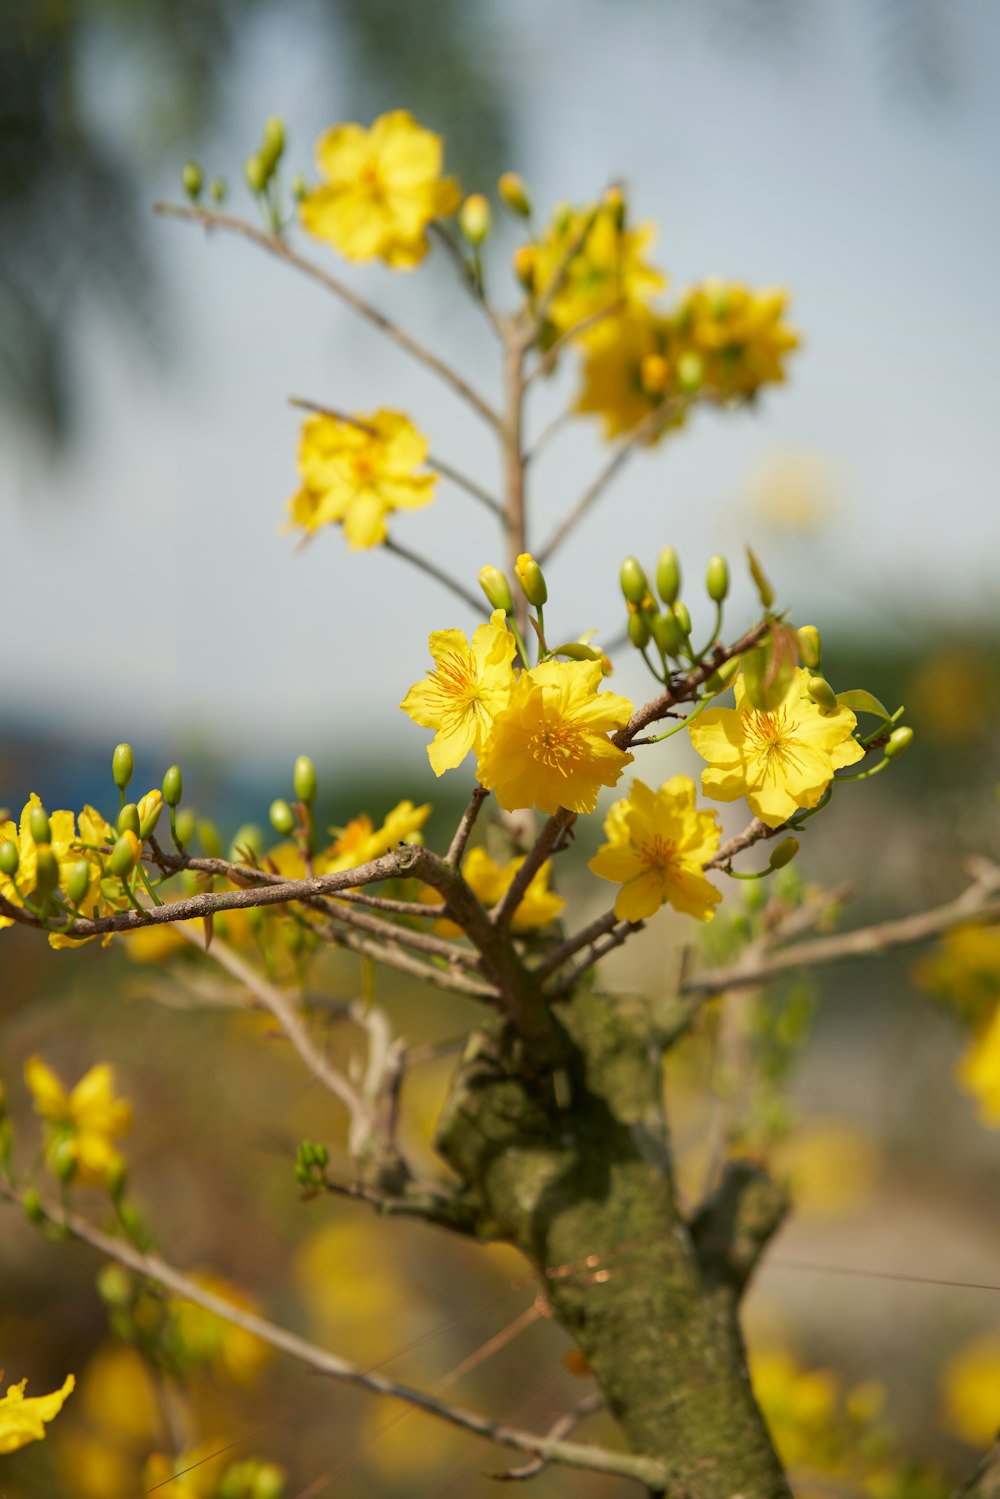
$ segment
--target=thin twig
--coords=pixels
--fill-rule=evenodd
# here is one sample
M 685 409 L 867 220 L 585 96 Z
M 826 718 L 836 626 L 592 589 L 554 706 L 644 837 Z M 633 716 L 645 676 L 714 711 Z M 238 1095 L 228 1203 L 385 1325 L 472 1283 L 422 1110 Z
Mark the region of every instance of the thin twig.
M 53 1225 L 125 1267 L 295 1359 L 316 1372 L 370 1392 L 402 1400 L 450 1424 L 491 1441 L 571 1467 L 629 1478 L 653 1490 L 663 1489 L 668 1478 L 660 1464 L 650 1459 L 555 1439 L 515 1428 L 450 1404 L 372 1370 L 364 1370 L 252 1312 L 228 1302 L 154 1254 L 144 1254 L 126 1242 L 111 1237 L 74 1212 L 62 1212 L 55 1204 L 42 1202 L 39 1208 Z M 20 1192 L 0 1179 L 0 1196 L 23 1207 Z
M 442 459 L 430 453 L 425 460 L 427 466 L 462 489 L 485 506 L 497 517 L 502 518 L 504 512 L 499 502 L 474 480 Z M 371 435 L 379 436 L 378 429 L 370 423 L 325 404 L 294 396 L 288 398 L 288 404 L 295 408 L 326 416 Z
M 598 940 L 615 926 L 617 920 L 613 908 L 602 914 L 550 952 L 537 966 L 533 971 L 539 977 L 544 977 L 554 972 L 582 948 Z
M 600 1410 L 604 1404 L 603 1396 L 595 1391 L 585 1397 L 571 1410 L 564 1413 L 553 1422 L 546 1435 L 551 1439 L 558 1439 L 567 1435 L 586 1418 Z M 548 1460 L 543 1457 L 539 1457 L 522 1466 L 491 1475 L 498 1481 L 523 1481 L 534 1477 L 543 1471 L 548 1464 Z
M 554 996 L 571 991 L 581 977 L 602 958 L 618 947 L 623 945 L 631 936 L 643 928 L 644 921 L 632 922 L 622 920 L 615 925 L 604 940 L 596 942 L 589 953 L 561 977 L 549 992 Z
M 502 321 L 486 291 L 481 279 L 477 277 L 472 267 L 465 257 L 461 248 L 454 240 L 446 227 L 439 221 L 434 221 L 429 226 L 430 234 L 442 247 L 451 259 L 465 284 L 484 313 L 492 329 L 499 337 L 503 336 Z
M 415 901 L 397 900 L 373 895 L 366 891 L 351 890 L 342 892 L 337 896 L 338 902 L 347 902 L 361 904 L 387 913 L 432 919 L 440 919 L 446 915 L 446 907 L 442 904 L 432 904 Z
M 575 812 L 562 808 L 549 818 L 501 899 L 491 912 L 491 920 L 498 931 L 506 931 L 515 912 L 532 880 L 545 861 L 555 849 L 561 838 L 569 831 L 576 819 Z
M 425 573 L 465 602 L 474 612 L 481 616 L 487 615 L 488 611 L 482 599 L 477 597 L 460 583 L 430 561 L 400 544 L 391 537 L 387 537 L 382 543 L 382 549 L 394 554 Z
M 236 234 L 252 242 L 320 284 L 447 384 L 495 430 L 500 426 L 499 416 L 468 382 L 433 352 L 415 339 L 336 277 L 293 250 L 284 240 L 232 215 L 185 205 L 157 203 L 153 210 L 160 215 L 202 225 L 207 229 L 219 229 Z
M 771 626 L 771 620 L 763 619 L 730 646 L 716 646 L 702 663 L 680 678 L 672 678 L 664 692 L 635 711 L 627 726 L 612 736 L 612 741 L 619 749 L 627 749 L 638 736 L 652 723 L 671 715 L 671 710 L 681 703 L 692 699 L 699 688 L 727 661 L 746 652 L 758 642 Z
M 445 857 L 448 864 L 453 866 L 456 870 L 460 868 L 467 844 L 482 805 L 489 796 L 489 792 L 477 783 L 452 839 Z

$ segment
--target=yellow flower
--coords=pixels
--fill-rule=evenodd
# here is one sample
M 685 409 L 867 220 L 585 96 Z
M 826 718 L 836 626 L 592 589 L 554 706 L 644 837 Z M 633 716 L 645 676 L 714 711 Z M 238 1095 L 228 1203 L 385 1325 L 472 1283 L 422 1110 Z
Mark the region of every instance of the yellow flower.
M 989 1333 L 966 1344 L 948 1361 L 941 1378 L 941 1400 L 944 1423 L 950 1432 L 973 1447 L 984 1448 L 991 1443 L 1000 1424 L 1000 1337 Z
M 499 903 L 524 862 L 523 857 L 517 857 L 500 866 L 481 846 L 469 851 L 461 867 L 464 879 L 481 904 L 488 908 Z M 560 916 L 566 905 L 566 901 L 548 888 L 552 861 L 545 861 L 531 880 L 513 915 L 510 928 L 518 936 L 545 927 Z M 435 923 L 434 930 L 441 935 L 452 936 L 461 935 L 461 930 L 456 924 L 445 919 Z M 425 886 L 421 896 L 429 904 L 438 904 L 441 899 L 440 893 Z
M 720 828 L 716 813 L 696 810 L 695 785 L 689 777 L 677 774 L 654 792 L 639 779 L 633 781 L 629 797 L 614 804 L 604 825 L 608 841 L 590 861 L 588 868 L 600 877 L 621 884 L 614 907 L 617 918 L 635 922 L 654 915 L 664 903 L 705 922 L 711 920 L 722 895 L 702 874 L 703 866 L 719 846 Z
M 113 1069 L 106 1062 L 93 1066 L 68 1094 L 54 1071 L 36 1055 L 26 1061 L 24 1072 L 26 1084 L 33 1095 L 35 1110 L 47 1124 L 46 1153 L 48 1164 L 62 1176 L 68 1165 L 73 1175 L 82 1182 L 104 1187 L 110 1174 L 123 1170 L 124 1162 L 110 1141 L 128 1132 L 131 1124 L 131 1107 L 125 1099 L 115 1099 Z
M 913 976 L 919 985 L 946 998 L 961 1017 L 976 1026 L 989 1019 L 1000 1000 L 1000 931 L 996 927 L 970 926 L 956 928 L 944 936 L 937 951 L 921 959 L 913 966 Z
M 575 404 L 576 412 L 598 414 L 602 419 L 604 437 L 609 440 L 633 429 L 676 388 L 669 344 L 670 323 L 643 309 L 635 309 L 621 316 L 608 319 L 605 336 L 587 348 L 583 368 L 583 383 Z M 683 423 L 685 413 L 679 408 L 647 442 L 656 443 L 669 426 L 675 428 Z
M 314 860 L 314 868 L 317 874 L 329 874 L 352 868 L 380 857 L 402 843 L 422 843 L 421 829 L 432 811 L 430 804 L 416 805 L 405 799 L 389 812 L 383 824 L 376 829 L 370 816 L 362 814 L 352 820 L 345 828 L 328 830 L 337 835 L 333 844 Z M 285 873 L 279 857 L 276 861 L 280 872 Z
M 19 857 L 18 868 L 13 880 L 0 871 L 0 894 L 13 905 L 20 907 L 24 903 L 22 897 L 30 897 L 36 886 L 37 848 L 31 833 L 29 823 L 31 810 L 43 807 L 40 797 L 32 792 L 22 811 L 19 825 L 8 819 L 0 823 L 0 844 L 10 840 L 17 846 Z M 72 812 L 61 810 L 49 814 L 51 837 L 50 845 L 59 866 L 60 884 L 64 883 L 69 872 L 80 856 L 73 848 L 75 837 L 75 820 Z M 0 929 L 12 925 L 13 918 L 0 915 Z
M 161 1488 L 173 1499 L 213 1499 L 228 1464 L 226 1453 L 230 1444 L 222 1438 L 212 1438 L 173 1456 L 158 1452 L 151 1455 L 143 1466 L 141 1476 L 142 1494 Z
M 382 545 L 387 536 L 386 517 L 398 509 L 418 509 L 432 501 L 437 476 L 414 472 L 427 458 L 427 440 L 402 413 L 381 409 L 368 417 L 358 419 L 362 426 L 321 414 L 310 415 L 303 424 L 298 459 L 301 487 L 288 504 L 290 528 L 301 527 L 308 535 L 327 524 L 340 523 L 352 550 Z
M 514 683 L 512 662 L 516 649 L 514 637 L 506 627 L 504 611 L 499 609 L 477 628 L 470 643 L 458 629 L 436 631 L 430 635 L 429 647 L 436 666 L 424 680 L 413 685 L 400 706 L 419 725 L 437 730 L 428 750 L 429 761 L 437 777 L 460 764 L 470 749 L 478 756 L 497 714 L 507 706 Z
M 764 1413 L 774 1442 L 786 1467 L 828 1472 L 840 1455 L 841 1440 L 836 1428 L 840 1393 L 837 1378 L 827 1370 L 804 1370 L 786 1350 L 774 1349 L 752 1355 L 750 1362 L 754 1394 Z
M 53 1420 L 74 1388 L 76 1378 L 71 1374 L 66 1377 L 61 1389 L 43 1397 L 24 1397 L 24 1391 L 27 1381 L 9 1387 L 0 1403 L 0 1455 L 9 1454 L 32 1442 L 46 1437 L 45 1425 Z
M 988 1128 L 1000 1128 L 1000 1005 L 998 1003 L 990 1020 L 979 1030 L 957 1064 L 955 1077 L 960 1088 L 977 1101 L 979 1122 Z
M 600 207 L 581 245 L 566 266 L 561 287 L 553 299 L 547 316 L 560 332 L 571 331 L 587 319 L 616 307 L 632 309 L 643 306 L 665 288 L 665 277 L 643 259 L 657 232 L 651 224 L 641 223 L 632 228 L 619 227 L 619 219 L 613 207 Z M 543 296 L 565 262 L 566 253 L 580 235 L 591 209 L 559 210 L 537 244 L 531 264 L 535 297 Z M 588 343 L 599 342 L 606 336 L 611 316 L 582 332 L 581 338 Z
M 815 807 L 833 778 L 834 771 L 862 760 L 864 751 L 851 734 L 857 722 L 854 713 L 843 706 L 825 715 L 807 694 L 808 672 L 797 668 L 785 700 L 771 712 L 756 711 L 746 695 L 742 675 L 735 682 L 736 709 L 711 708 L 690 725 L 690 742 L 709 766 L 702 773 L 702 790 L 719 801 L 732 801 L 745 796 L 752 812 L 771 828 L 778 827 L 798 809 Z
M 411 269 L 423 259 L 428 249 L 427 226 L 433 219 L 454 213 L 462 196 L 455 180 L 441 177 L 443 145 L 440 137 L 420 126 L 406 110 L 398 110 L 379 116 L 368 130 L 358 124 L 341 124 L 326 131 L 317 141 L 316 160 L 323 183 L 304 197 L 299 209 L 302 227 L 353 261 L 382 260 L 395 269 Z
M 509 811 L 533 806 L 548 814 L 562 807 L 577 813 L 592 812 L 601 786 L 614 786 L 633 756 L 616 748 L 607 733 L 627 726 L 633 705 L 623 696 L 599 690 L 602 679 L 601 662 L 549 661 L 519 675 L 507 706 L 497 715 L 479 758 L 478 777 L 483 786 L 494 791 L 500 806 Z
M 255 1335 L 222 1319 L 194 1302 L 179 1299 L 169 1302 L 170 1338 L 184 1364 L 196 1367 L 210 1364 L 216 1374 L 246 1385 L 254 1381 L 271 1357 L 271 1350 Z M 240 1310 L 256 1314 L 261 1310 L 258 1303 L 244 1291 L 210 1271 L 197 1271 L 190 1276 L 194 1283 Z
M 765 383 L 783 382 L 784 376 L 783 359 L 800 344 L 797 332 L 782 320 L 789 295 L 783 288 L 752 289 L 743 283 L 712 277 L 689 291 L 680 303 L 675 319 L 682 346 L 703 359 L 705 384 L 722 395 L 752 395 Z

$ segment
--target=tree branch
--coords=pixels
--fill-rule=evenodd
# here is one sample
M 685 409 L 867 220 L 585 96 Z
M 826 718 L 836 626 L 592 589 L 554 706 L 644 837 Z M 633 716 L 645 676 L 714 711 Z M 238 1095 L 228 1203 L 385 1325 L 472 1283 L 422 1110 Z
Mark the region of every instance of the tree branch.
M 585 1397 L 571 1410 L 562 1414 L 551 1425 L 546 1435 L 550 1439 L 560 1438 L 567 1435 L 586 1418 L 603 1408 L 604 1400 L 599 1392 L 593 1392 Z M 497 1481 L 523 1481 L 539 1475 L 548 1465 L 548 1460 L 542 1456 L 520 1467 L 496 1473 L 492 1475 Z
M 318 283 L 376 328 L 445 383 L 495 429 L 500 427 L 500 417 L 468 382 L 435 354 L 333 275 L 293 250 L 284 240 L 232 215 L 190 206 L 160 202 L 154 205 L 154 212 L 163 216 L 203 225 L 207 230 L 220 229 L 247 239 Z
M 513 916 L 529 885 L 545 861 L 555 849 L 563 835 L 569 831 L 576 819 L 576 814 L 563 808 L 549 818 L 500 901 L 493 910 L 491 920 L 499 932 L 506 932 Z
M 478 615 L 485 618 L 487 611 L 484 602 L 447 573 L 425 558 L 387 536 L 381 544 L 381 548 L 399 557 L 426 574 L 466 603 Z
M 47 1219 L 55 1226 L 109 1258 L 223 1320 L 247 1332 L 313 1370 L 344 1383 L 405 1402 L 459 1428 L 496 1443 L 575 1468 L 629 1478 L 655 1491 L 665 1488 L 667 1476 L 661 1465 L 653 1460 L 551 1438 L 515 1428 L 442 1401 L 433 1396 L 371 1370 L 363 1370 L 258 1315 L 225 1301 L 155 1254 L 146 1254 L 98 1229 L 78 1214 L 61 1212 L 53 1203 L 40 1205 Z M 13 1204 L 22 1204 L 19 1191 L 0 1180 L 0 1196 Z
M 457 827 L 445 856 L 446 862 L 457 870 L 460 868 L 467 844 L 482 805 L 487 799 L 490 793 L 483 787 L 477 783 L 473 790 L 470 799 Z

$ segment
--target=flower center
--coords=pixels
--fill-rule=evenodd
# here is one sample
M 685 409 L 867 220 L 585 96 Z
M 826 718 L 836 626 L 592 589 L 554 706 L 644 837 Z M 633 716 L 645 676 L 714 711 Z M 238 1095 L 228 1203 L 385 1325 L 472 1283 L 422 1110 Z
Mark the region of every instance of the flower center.
M 749 743 L 769 760 L 773 759 L 784 761 L 793 758 L 794 742 L 786 711 L 783 706 L 771 712 L 752 711 L 744 717 L 744 732 Z
M 429 674 L 437 689 L 436 696 L 444 709 L 461 709 L 474 712 L 485 712 L 480 701 L 481 688 L 476 672 L 474 659 L 454 652 L 443 658 L 436 671 Z
M 542 723 L 530 739 L 528 746 L 531 757 L 550 770 L 565 777 L 572 773 L 574 767 L 583 757 L 580 731 L 577 725 L 566 722 Z
M 675 842 L 655 833 L 651 839 L 639 845 L 638 854 L 643 863 L 661 873 L 666 873 L 676 862 L 677 851 Z
M 378 163 L 375 158 L 370 158 L 362 166 L 359 173 L 359 184 L 373 203 L 381 202 L 385 196 L 385 190 Z

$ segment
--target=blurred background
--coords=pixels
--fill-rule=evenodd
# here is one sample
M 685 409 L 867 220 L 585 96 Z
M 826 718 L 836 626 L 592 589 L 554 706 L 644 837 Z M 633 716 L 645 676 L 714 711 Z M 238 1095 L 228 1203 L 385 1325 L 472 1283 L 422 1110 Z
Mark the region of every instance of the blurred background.
M 832 682 L 905 703 L 919 743 L 897 770 L 843 796 L 799 857 L 804 880 L 858 886 L 848 922 L 900 914 L 956 893 L 970 853 L 997 855 L 999 440 L 990 402 L 1000 381 L 997 277 L 1000 14 L 984 0 L 742 0 L 510 3 L 228 0 L 8 0 L 0 12 L 0 541 L 9 632 L 0 663 L 0 804 L 18 811 L 32 789 L 51 807 L 114 803 L 107 762 L 117 740 L 132 742 L 143 788 L 180 758 L 189 792 L 229 836 L 288 790 L 295 754 L 316 758 L 327 822 L 384 812 L 402 797 L 435 801 L 432 841 L 465 799 L 467 779 L 434 783 L 418 732 L 395 705 L 424 668 L 428 631 L 473 622 L 452 599 L 386 553 L 351 556 L 333 531 L 300 553 L 278 530 L 295 483 L 296 395 L 357 412 L 385 405 L 409 411 L 439 454 L 496 486 L 497 453 L 476 418 L 347 311 L 248 246 L 153 217 L 155 200 L 180 197 L 179 167 L 191 155 L 230 181 L 232 209 L 254 215 L 241 170 L 269 113 L 286 119 L 289 169 L 310 172 L 312 142 L 325 125 L 403 106 L 447 138 L 447 165 L 467 190 L 491 191 L 501 169 L 522 171 L 541 210 L 625 178 L 636 215 L 659 225 L 653 257 L 677 287 L 711 273 L 788 286 L 804 348 L 752 413 L 698 414 L 681 435 L 638 457 L 548 570 L 550 597 L 567 634 L 620 631 L 618 561 L 675 544 L 695 581 L 710 554 L 753 544 L 797 622 L 821 627 Z M 327 1202 L 300 1205 L 290 1167 L 297 1140 L 341 1130 L 289 1060 L 246 1018 L 150 1002 L 152 983 L 114 949 L 67 956 L 5 932 L 0 970 L 0 1070 L 26 1142 L 32 1136 L 20 1067 L 42 1051 L 69 1083 L 105 1057 L 139 1107 L 129 1153 L 134 1185 L 175 1261 L 209 1265 L 341 1353 L 373 1363 L 467 1307 L 468 1316 L 391 1368 L 429 1384 L 531 1304 L 516 1261 Z M 805 1370 L 841 1370 L 809 1388 L 824 1409 L 875 1379 L 903 1451 L 957 1474 L 1000 1419 L 999 1292 L 835 1275 L 840 1266 L 982 1285 L 996 1280 L 998 1144 L 951 1076 L 967 1036 L 916 990 L 907 956 L 830 972 L 812 989 L 813 1030 L 781 1086 L 813 1178 L 829 1185 L 784 1230 L 747 1308 L 750 1343 Z M 0 1236 L 0 1367 L 38 1393 L 73 1367 L 83 1382 L 64 1436 L 3 1461 L 9 1499 L 106 1499 L 138 1493 L 138 1459 L 156 1445 L 157 1412 L 128 1410 L 139 1378 L 106 1334 L 108 1316 L 86 1252 L 47 1246 L 7 1211 Z M 378 1438 L 389 1412 L 274 1363 L 235 1396 L 212 1373 L 199 1393 L 199 1440 L 233 1440 L 280 1414 L 250 1445 L 286 1465 L 293 1497 L 335 1466 L 330 1493 L 488 1493 L 491 1456 L 415 1416 Z M 499 374 L 488 332 L 438 256 L 411 276 L 352 266 L 349 280 L 493 395 Z M 524 1424 L 545 1423 L 579 1395 L 559 1332 L 541 1321 L 456 1390 L 462 1400 Z M 486 514 L 444 483 L 431 509 L 397 519 L 394 535 L 468 580 L 502 553 Z M 535 541 L 566 511 L 607 451 L 584 418 L 554 440 L 532 476 Z M 465 1008 L 386 981 L 378 996 L 412 1040 L 453 1036 L 474 1018 Z M 661 917 L 612 970 L 621 985 L 669 983 L 685 930 Z M 942 1391 L 942 1372 L 977 1337 L 987 1350 L 975 1379 L 985 1414 L 962 1424 Z M 697 1176 L 704 1139 L 697 1056 L 679 1063 L 673 1106 Z M 411 1129 L 426 1146 L 448 1059 L 413 1083 Z M 529 423 L 536 434 L 574 395 L 569 368 L 536 390 Z M 486 266 L 492 288 L 509 301 L 511 235 L 498 231 Z M 537 1492 L 612 1494 L 614 1484 L 548 1474 Z M 333 992 L 356 994 L 359 975 L 345 958 L 327 963 Z M 735 634 L 754 608 L 741 582 L 730 612 Z M 614 686 L 637 696 L 643 681 L 624 660 Z M 823 1490 L 858 1491 L 859 1474 L 842 1468 Z M 672 740 L 661 774 L 694 767 Z M 571 872 L 567 891 L 598 908 L 587 880 Z M 828 1274 L 780 1267 L 781 1258 L 828 1266 Z

